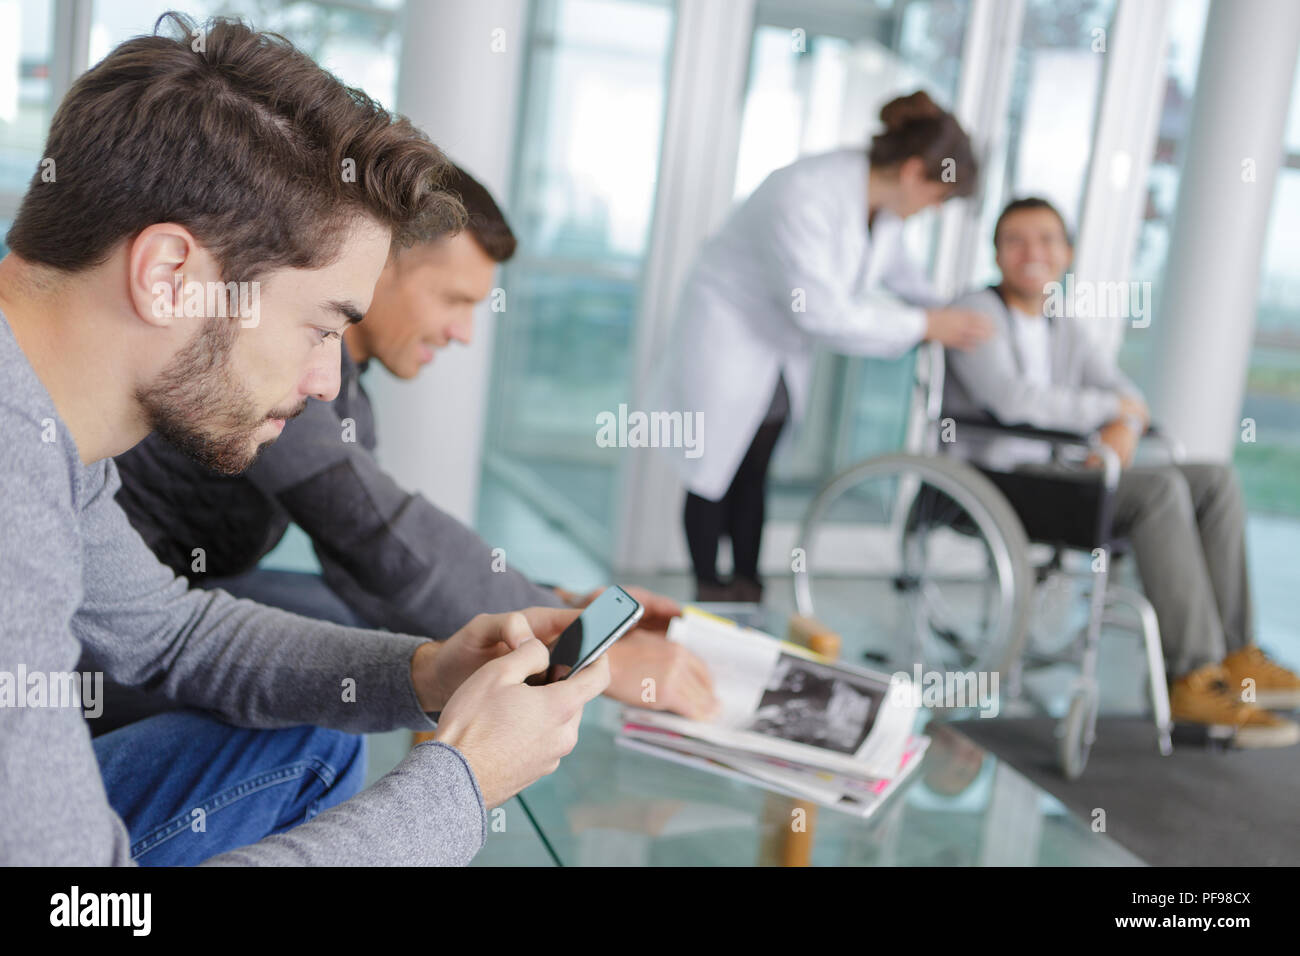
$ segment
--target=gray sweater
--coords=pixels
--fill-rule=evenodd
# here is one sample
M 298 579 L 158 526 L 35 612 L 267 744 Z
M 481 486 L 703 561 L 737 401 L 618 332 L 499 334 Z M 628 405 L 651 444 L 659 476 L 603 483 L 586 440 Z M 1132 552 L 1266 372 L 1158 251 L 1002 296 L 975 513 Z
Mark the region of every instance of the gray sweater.
M 986 287 L 961 296 L 951 304 L 982 312 L 994 321 L 994 335 L 973 351 L 945 350 L 946 371 L 942 407 L 944 416 L 988 420 L 1008 426 L 1024 426 L 1086 435 L 1118 416 L 1121 394 L 1141 399 L 1141 392 L 1093 342 L 1080 319 L 1060 316 L 1041 320 L 1050 323 L 1050 385 L 1038 385 L 1026 376 L 1024 359 L 1019 353 L 1009 311 L 995 291 Z M 988 439 L 966 437 L 958 427 L 959 441 L 951 451 L 994 467 L 1011 468 L 1017 459 L 1030 457 L 1024 449 L 1034 444 L 1004 438 Z
M 156 560 L 113 499 L 120 481 L 111 460 L 82 466 L 71 436 L 0 313 L 0 623 L 0 672 L 64 674 L 83 664 L 124 685 L 151 687 L 181 705 L 208 710 L 234 725 L 266 729 L 311 724 L 352 732 L 434 728 L 419 705 L 410 676 L 410 661 L 422 638 L 352 629 L 313 621 L 214 591 L 193 590 Z M 363 793 L 292 830 L 209 860 L 214 864 L 371 865 L 466 864 L 486 837 L 486 813 L 477 783 L 460 752 L 440 743 L 416 746 L 396 769 Z M 131 863 L 127 829 L 109 805 L 85 720 L 79 707 L 0 707 L 0 864 L 106 865 Z M 344 701 L 344 679 L 355 680 L 355 702 Z

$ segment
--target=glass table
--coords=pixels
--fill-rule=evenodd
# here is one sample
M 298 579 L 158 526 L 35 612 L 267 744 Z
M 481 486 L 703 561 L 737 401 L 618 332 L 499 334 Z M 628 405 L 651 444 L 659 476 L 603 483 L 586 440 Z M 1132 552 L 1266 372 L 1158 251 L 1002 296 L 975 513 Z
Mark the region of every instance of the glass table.
M 1142 860 L 1068 810 L 1063 803 L 953 727 L 929 721 L 929 712 L 919 714 L 917 729 L 932 738 L 921 768 L 867 820 L 618 745 L 622 705 L 601 697 L 586 707 L 578 744 L 557 769 L 491 815 L 487 841 L 475 865 L 698 865 L 1053 866 L 1144 865 Z M 783 634 L 788 608 L 714 604 L 701 607 L 771 634 Z M 867 636 L 846 627 L 841 654 L 846 661 L 862 662 Z
M 920 771 L 867 820 L 618 746 L 621 706 L 602 698 L 587 707 L 578 745 L 556 771 L 492 814 L 487 842 L 475 865 L 650 865 L 683 866 L 780 864 L 909 866 L 1024 865 L 1143 865 L 1136 856 L 1068 811 L 1062 803 L 953 728 L 931 723 L 925 730 L 933 739 Z

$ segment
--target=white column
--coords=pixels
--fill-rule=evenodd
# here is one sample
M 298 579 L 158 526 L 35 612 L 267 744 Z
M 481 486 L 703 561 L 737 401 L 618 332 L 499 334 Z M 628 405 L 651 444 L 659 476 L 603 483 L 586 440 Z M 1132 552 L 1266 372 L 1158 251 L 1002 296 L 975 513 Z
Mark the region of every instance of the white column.
M 450 0 L 408 0 L 405 7 L 396 109 L 406 115 L 454 160 L 468 170 L 493 193 L 509 217 L 508 199 L 519 83 L 525 45 L 527 4 L 521 0 L 476 0 L 472 4 Z M 473 346 L 454 345 L 440 352 L 434 362 L 415 381 L 398 381 L 380 367 L 368 375 L 367 387 L 374 401 L 381 462 L 405 488 L 420 492 L 444 510 L 472 525 L 475 516 L 496 316 L 484 305 L 476 313 Z
M 972 5 L 962 49 L 961 74 L 953 113 L 973 138 L 985 180 L 990 176 L 990 160 L 1004 150 L 1011 87 L 1024 17 L 1024 0 L 976 0 Z M 944 203 L 939 213 L 941 223 L 934 265 L 934 286 L 941 295 L 956 295 L 966 290 L 970 283 L 979 246 L 992 240 L 982 232 L 983 191 L 968 201 Z
M 1254 330 L 1262 249 L 1282 148 L 1284 128 L 1300 40 L 1300 5 L 1292 0 L 1214 0 L 1208 16 L 1161 300 L 1158 304 L 1149 357 L 1153 417 L 1184 444 L 1193 459 L 1229 461 L 1240 432 L 1240 413 Z
M 1076 282 L 1105 283 L 1127 281 L 1147 196 L 1148 173 L 1156 142 L 1160 112 L 1165 90 L 1169 0 L 1143 0 L 1136 2 L 1121 2 L 1106 40 L 1106 64 L 1088 178 L 1081 211 L 1072 272 Z M 1088 324 L 1094 342 L 1113 357 L 1118 351 L 1131 317 L 1111 316 Z
M 678 0 L 670 77 L 652 233 L 646 260 L 634 349 L 634 393 L 642 410 L 655 367 L 663 358 L 678 296 L 699 245 L 718 227 L 731 207 L 755 0 Z M 623 453 L 613 565 L 623 572 L 685 566 L 685 543 L 680 527 L 681 486 L 659 452 L 643 449 Z
M 51 82 L 51 102 L 56 109 L 77 77 L 89 67 L 89 40 L 93 14 L 93 0 L 55 0 L 53 11 L 54 21 L 52 39 L 50 78 Z

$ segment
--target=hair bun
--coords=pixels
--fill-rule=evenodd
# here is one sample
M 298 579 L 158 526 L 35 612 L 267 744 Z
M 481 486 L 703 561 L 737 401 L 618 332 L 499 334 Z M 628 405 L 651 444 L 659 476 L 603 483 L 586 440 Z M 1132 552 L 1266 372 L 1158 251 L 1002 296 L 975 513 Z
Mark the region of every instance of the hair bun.
M 880 112 L 880 118 L 888 132 L 897 130 L 913 121 L 941 116 L 944 112 L 925 91 L 919 90 L 911 94 L 895 98 L 884 105 Z

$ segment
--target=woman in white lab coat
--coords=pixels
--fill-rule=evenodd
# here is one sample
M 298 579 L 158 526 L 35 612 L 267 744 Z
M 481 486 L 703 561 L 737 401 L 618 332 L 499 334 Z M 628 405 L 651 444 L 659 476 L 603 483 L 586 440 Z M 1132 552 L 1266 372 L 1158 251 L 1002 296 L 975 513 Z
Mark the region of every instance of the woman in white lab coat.
M 702 413 L 703 441 L 697 456 L 673 455 L 688 492 L 684 520 L 700 600 L 760 600 L 758 566 L 768 462 L 786 418 L 800 419 L 805 409 L 816 345 L 857 356 L 897 357 L 927 338 L 957 347 L 971 347 L 991 331 L 985 318 L 969 310 L 940 307 L 924 274 L 906 255 L 901 238 L 903 220 L 924 209 L 973 192 L 978 172 L 970 141 L 955 119 L 920 91 L 885 104 L 880 115 L 884 127 L 867 149 L 848 149 L 805 158 L 772 173 L 703 247 L 685 285 L 660 385 L 660 408 Z M 715 568 L 718 543 L 724 532 L 732 542 L 734 577 L 724 584 Z

